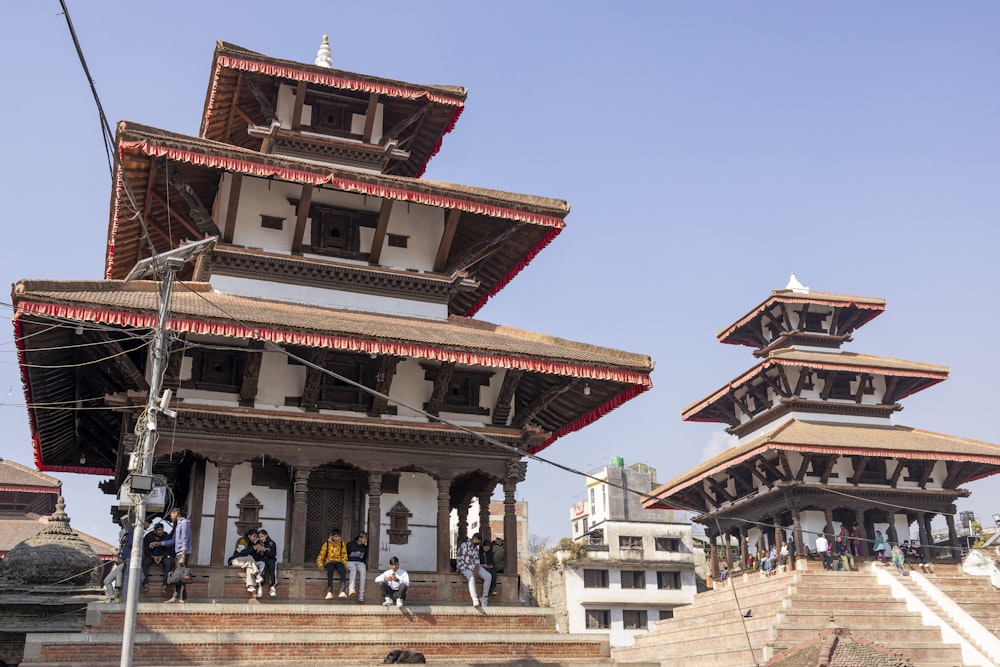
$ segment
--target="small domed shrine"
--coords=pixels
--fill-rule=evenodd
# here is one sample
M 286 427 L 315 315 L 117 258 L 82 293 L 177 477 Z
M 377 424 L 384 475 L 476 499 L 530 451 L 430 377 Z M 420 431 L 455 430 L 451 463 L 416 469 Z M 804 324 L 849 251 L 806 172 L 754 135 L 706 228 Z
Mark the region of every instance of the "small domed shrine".
M 48 525 L 40 532 L 15 546 L 2 561 L 1 580 L 5 586 L 17 586 L 21 585 L 74 587 L 96 584 L 99 579 L 101 560 L 90 545 L 85 542 L 69 525 L 70 518 L 65 512 L 65 500 L 59 495 L 54 514 L 49 518 Z

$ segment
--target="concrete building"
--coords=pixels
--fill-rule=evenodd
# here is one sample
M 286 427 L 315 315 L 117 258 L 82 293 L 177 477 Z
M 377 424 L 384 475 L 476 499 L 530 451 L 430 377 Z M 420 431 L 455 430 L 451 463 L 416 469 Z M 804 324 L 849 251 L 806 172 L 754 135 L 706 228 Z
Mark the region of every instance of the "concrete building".
M 569 633 L 607 633 L 612 646 L 632 645 L 635 635 L 647 631 L 657 620 L 673 617 L 673 608 L 692 603 L 696 590 L 695 566 L 705 557 L 693 544 L 691 526 L 670 511 L 648 510 L 642 507 L 643 496 L 656 485 L 656 470 L 644 464 L 634 464 L 626 468 L 621 458 L 615 457 L 610 465 L 595 473 L 587 481 L 587 499 L 574 505 L 570 511 L 573 533 L 572 547 L 564 541 L 549 567 L 536 568 L 534 587 L 537 598 L 560 610 L 556 614 Z

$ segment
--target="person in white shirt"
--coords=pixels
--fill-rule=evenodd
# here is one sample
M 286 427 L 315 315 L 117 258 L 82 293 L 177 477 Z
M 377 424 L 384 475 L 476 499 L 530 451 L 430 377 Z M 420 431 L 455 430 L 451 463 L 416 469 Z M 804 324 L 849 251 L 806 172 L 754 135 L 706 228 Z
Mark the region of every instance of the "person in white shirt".
M 390 568 L 375 578 L 375 579 L 385 599 L 382 606 L 391 606 L 394 602 L 397 607 L 403 607 L 408 587 L 410 583 L 408 572 L 400 567 L 398 557 L 392 556 L 389 562 Z
M 830 570 L 832 569 L 832 563 L 829 551 L 829 542 L 825 535 L 821 533 L 816 537 L 816 549 L 825 569 Z

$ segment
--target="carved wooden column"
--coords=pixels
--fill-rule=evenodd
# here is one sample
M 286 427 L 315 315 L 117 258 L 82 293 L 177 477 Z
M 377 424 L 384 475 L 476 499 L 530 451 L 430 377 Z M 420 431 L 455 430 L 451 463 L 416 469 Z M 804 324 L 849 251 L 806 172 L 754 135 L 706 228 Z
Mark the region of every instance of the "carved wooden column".
M 724 533 L 725 551 L 725 555 L 728 571 L 730 575 L 733 573 L 734 567 L 732 559 L 732 552 L 731 545 L 733 534 L 733 530 L 729 530 Z
M 504 494 L 504 540 L 506 548 L 505 553 L 505 568 L 504 573 L 508 575 L 519 575 L 519 548 L 521 542 L 518 530 L 516 507 L 516 492 L 517 484 L 525 479 L 527 467 L 527 463 L 519 460 L 508 460 L 505 471 L 503 484 Z
M 898 544 L 899 542 L 897 531 L 895 525 L 895 514 L 889 511 L 889 524 L 887 530 L 887 538 L 891 544 Z
M 234 466 L 233 462 L 216 462 L 218 477 L 214 515 L 212 545 L 210 559 L 210 565 L 224 565 L 227 552 L 227 537 L 228 515 L 232 471 Z
M 477 498 L 479 506 L 479 524 L 483 542 L 491 540 L 490 511 L 490 503 L 492 492 L 489 491 L 478 494 Z
M 747 529 L 737 529 L 739 538 L 741 560 L 740 569 L 746 569 L 749 555 L 748 549 L 749 547 L 748 541 L 749 537 Z
M 864 538 L 863 529 L 863 514 L 857 510 L 854 510 L 853 514 L 854 518 L 850 531 L 853 537 L 854 531 L 854 527 L 856 524 L 860 541 L 861 554 L 854 554 L 859 557 L 862 557 L 871 555 L 870 549 L 867 542 Z M 851 550 L 853 554 L 855 548 L 852 538 Z
M 438 477 L 437 482 L 438 493 L 437 498 L 437 553 L 436 568 L 438 573 L 448 573 L 450 569 L 450 490 L 451 478 L 445 477 Z
M 308 486 L 308 480 L 312 469 L 304 468 L 296 468 L 294 472 L 293 491 L 293 506 L 292 510 L 290 562 L 293 567 L 302 566 L 306 561 L 305 547 L 306 537 Z
M 380 556 L 380 523 L 381 517 L 382 471 L 370 471 L 368 475 L 369 490 L 368 495 L 368 526 L 369 566 L 373 569 L 381 569 Z M 371 561 L 374 554 L 374 563 Z
M 804 565 L 807 559 L 806 556 L 806 546 L 803 540 L 803 536 L 801 528 L 800 514 L 797 506 L 793 506 L 791 511 L 793 524 L 793 536 L 796 549 L 796 557 L 792 560 L 793 569 L 799 569 L 795 563 L 801 557 Z
M 718 581 L 720 574 L 719 566 L 717 534 L 713 532 L 710 536 L 711 562 L 711 570 L 712 576 L 715 581 Z
M 949 539 L 949 544 L 951 548 L 949 556 L 955 559 L 960 552 L 957 533 L 954 518 L 954 509 L 952 509 L 952 513 L 945 514 L 945 519 L 947 524 Z
M 917 520 L 922 552 L 925 558 L 929 560 L 933 559 L 934 555 L 934 551 L 932 547 L 931 526 L 930 528 L 931 513 L 926 512 L 922 512 L 917 515 Z
M 460 544 L 468 539 L 468 515 L 471 499 L 467 497 L 461 500 L 457 507 L 457 533 L 456 544 Z

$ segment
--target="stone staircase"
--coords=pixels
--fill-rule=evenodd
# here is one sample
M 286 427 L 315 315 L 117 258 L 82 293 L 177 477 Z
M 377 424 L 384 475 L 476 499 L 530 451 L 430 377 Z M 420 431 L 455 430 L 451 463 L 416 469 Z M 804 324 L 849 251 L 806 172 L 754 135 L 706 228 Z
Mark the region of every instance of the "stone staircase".
M 1000 591 L 993 587 L 988 577 L 978 577 L 965 574 L 958 571 L 942 571 L 927 576 L 932 583 L 989 631 L 1000 638 Z
M 713 590 L 698 595 L 693 605 L 675 610 L 674 618 L 658 622 L 652 632 L 637 637 L 635 646 L 614 650 L 613 657 L 618 665 L 631 663 L 715 667 L 749 667 L 762 664 L 778 653 L 816 637 L 822 629 L 834 624 L 849 628 L 854 635 L 905 655 L 919 667 L 952 667 L 963 664 L 962 652 L 958 645 L 945 643 L 940 628 L 925 626 L 919 613 L 907 611 L 906 603 L 893 597 L 890 591 L 879 586 L 871 572 L 833 572 L 807 570 L 783 573 L 768 577 L 753 573 L 736 577 Z M 752 613 L 748 619 L 742 616 L 748 609 Z
M 543 665 L 611 665 L 607 636 L 557 634 L 550 609 L 492 605 L 483 610 L 469 606 L 412 604 L 401 608 L 336 600 L 326 603 L 307 603 L 265 598 L 261 601 L 237 602 L 191 601 L 185 605 L 140 602 L 137 617 L 133 664 L 172 667 L 184 665 L 281 665 L 289 667 L 344 664 L 357 665 L 381 664 L 388 651 L 399 649 L 423 652 L 429 663 L 475 665 L 520 664 Z M 22 664 L 37 667 L 65 667 L 82 665 L 105 667 L 120 664 L 124 605 L 95 603 L 88 608 L 86 623 L 82 633 L 28 634 Z

